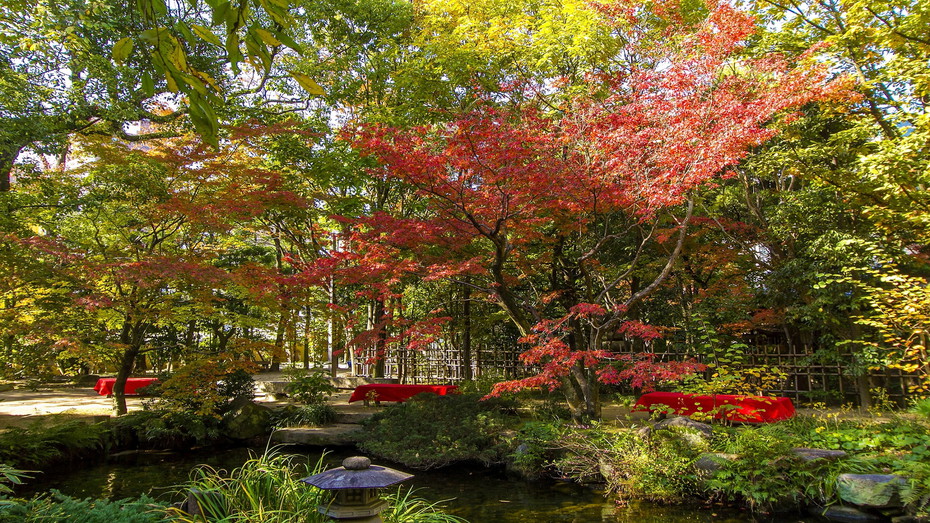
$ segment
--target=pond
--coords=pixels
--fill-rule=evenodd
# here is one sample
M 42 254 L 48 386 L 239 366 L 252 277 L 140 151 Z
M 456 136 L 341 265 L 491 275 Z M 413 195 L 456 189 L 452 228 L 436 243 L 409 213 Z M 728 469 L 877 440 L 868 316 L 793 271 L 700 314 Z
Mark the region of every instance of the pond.
M 501 471 L 475 466 L 461 466 L 426 472 L 407 470 L 416 476 L 404 483 L 417 489 L 416 495 L 431 501 L 444 501 L 447 512 L 458 515 L 473 523 L 620 522 L 738 522 L 753 521 L 777 523 L 821 521 L 810 517 L 753 518 L 747 512 L 730 509 L 708 510 L 691 507 L 637 503 L 621 508 L 595 491 L 575 484 L 550 480 L 529 482 L 513 479 Z M 207 464 L 215 468 L 229 469 L 237 467 L 253 454 L 264 450 L 234 449 L 185 452 L 130 452 L 113 455 L 106 462 L 74 467 L 40 475 L 23 488 L 16 490 L 18 495 L 28 496 L 54 488 L 73 497 L 121 499 L 146 493 L 163 501 L 179 501 L 181 497 L 176 486 L 184 483 L 193 468 L 200 464 Z M 321 455 L 319 449 L 288 448 L 287 452 L 315 463 Z M 327 453 L 325 460 L 330 467 L 338 466 L 342 459 L 350 455 L 348 450 Z M 375 462 L 403 470 L 403 467 L 380 461 Z

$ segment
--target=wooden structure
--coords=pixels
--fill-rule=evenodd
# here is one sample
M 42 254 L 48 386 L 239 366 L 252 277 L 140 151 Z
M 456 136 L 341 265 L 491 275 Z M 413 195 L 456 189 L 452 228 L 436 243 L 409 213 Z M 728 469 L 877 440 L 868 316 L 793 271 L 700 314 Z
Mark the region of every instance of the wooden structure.
M 781 386 L 765 391 L 770 394 L 787 397 L 798 403 L 823 402 L 829 404 L 860 403 L 862 388 L 883 390 L 888 400 L 903 405 L 909 397 L 908 388 L 916 378 L 893 368 L 870 372 L 867 376 L 857 377 L 847 370 L 839 360 L 820 353 L 816 345 L 805 343 L 790 343 L 775 337 L 760 336 L 744 340 L 742 364 L 732 365 L 735 369 L 765 366 L 775 366 L 787 375 Z M 422 350 L 395 350 L 390 352 L 384 363 L 384 377 L 403 383 L 457 383 L 467 378 L 466 367 L 470 365 L 472 377 L 499 380 L 515 379 L 529 375 L 529 371 L 520 363 L 518 356 L 523 349 L 514 344 L 507 346 L 482 345 L 471 348 L 471 361 L 467 362 L 462 351 L 448 343 L 437 342 Z M 606 349 L 619 354 L 654 352 L 657 361 L 677 361 L 692 358 L 704 363 L 712 363 L 712 357 L 698 354 L 687 344 L 670 340 L 656 340 L 650 343 L 615 340 L 608 342 Z M 356 376 L 375 376 L 375 364 L 366 364 L 364 355 L 356 359 Z

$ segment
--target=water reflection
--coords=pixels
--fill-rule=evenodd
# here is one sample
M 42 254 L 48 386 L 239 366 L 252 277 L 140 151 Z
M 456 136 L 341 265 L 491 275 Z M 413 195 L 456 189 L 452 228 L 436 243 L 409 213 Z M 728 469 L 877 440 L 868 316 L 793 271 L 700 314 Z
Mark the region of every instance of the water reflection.
M 677 506 L 663 506 L 647 503 L 633 503 L 624 507 L 618 507 L 597 492 L 571 483 L 548 481 L 528 482 L 513 480 L 502 473 L 475 466 L 462 466 L 436 471 L 407 470 L 398 465 L 384 462 L 389 466 L 415 474 L 414 478 L 404 483 L 417 489 L 417 495 L 433 502 L 443 500 L 447 511 L 465 518 L 472 523 L 557 523 L 619 522 L 628 523 L 703 522 L 728 523 L 755 521 L 771 523 L 812 522 L 819 519 L 791 517 L 753 519 L 748 513 L 727 509 L 713 511 Z M 54 488 L 77 498 L 100 498 L 121 499 L 146 493 L 163 501 L 177 501 L 182 498 L 175 487 L 188 480 L 191 470 L 199 464 L 206 464 L 218 469 L 231 469 L 240 465 L 252 455 L 263 450 L 240 449 L 181 453 L 159 452 L 121 453 L 113 456 L 106 462 L 84 467 L 77 463 L 71 470 L 64 469 L 40 476 L 17 491 L 18 495 L 28 496 Z M 315 463 L 321 456 L 318 450 L 291 449 L 299 461 Z M 324 459 L 329 467 L 336 466 L 351 453 L 344 450 L 328 453 Z

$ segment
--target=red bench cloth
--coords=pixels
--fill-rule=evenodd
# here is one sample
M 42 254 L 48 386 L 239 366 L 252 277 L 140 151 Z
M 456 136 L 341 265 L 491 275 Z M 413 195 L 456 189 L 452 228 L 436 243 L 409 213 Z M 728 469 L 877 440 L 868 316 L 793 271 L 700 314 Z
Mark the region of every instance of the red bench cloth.
M 125 387 L 125 394 L 130 395 L 137 394 L 137 389 L 148 386 L 157 381 L 157 378 L 128 378 Z M 114 378 L 102 378 L 97 381 L 93 389 L 101 395 L 107 396 L 112 394 L 116 379 Z
M 458 386 L 452 385 L 425 385 L 383 384 L 365 384 L 355 388 L 348 402 L 363 401 L 368 399 L 368 393 L 374 391 L 376 394 L 375 401 L 385 401 L 402 402 L 417 394 L 424 392 L 428 392 L 440 395 L 445 395 L 457 393 Z
M 731 406 L 721 408 L 712 416 L 716 419 L 725 419 L 733 421 L 755 423 L 780 421 L 790 418 L 794 415 L 795 409 L 790 399 L 785 397 L 775 397 L 732 395 L 700 395 L 664 392 L 653 392 L 641 396 L 634 406 L 632 411 L 648 411 L 653 405 L 666 405 L 674 409 L 679 414 L 685 416 L 701 412 L 707 413 L 722 406 Z

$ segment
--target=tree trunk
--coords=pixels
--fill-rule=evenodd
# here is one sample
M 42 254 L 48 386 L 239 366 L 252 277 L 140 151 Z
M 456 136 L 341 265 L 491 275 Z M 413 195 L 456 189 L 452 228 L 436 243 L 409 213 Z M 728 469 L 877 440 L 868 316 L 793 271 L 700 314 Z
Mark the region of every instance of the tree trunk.
M 278 322 L 273 350 L 271 357 L 271 363 L 269 369 L 272 372 L 279 372 L 281 365 L 281 354 L 285 351 L 284 346 L 285 331 L 287 319 L 286 320 L 287 310 L 282 310 Z
M 121 330 L 120 341 L 125 347 L 117 374 L 113 389 L 113 413 L 118 416 L 126 414 L 128 410 L 125 395 L 125 387 L 127 380 L 133 372 L 136 359 L 141 352 L 141 345 L 144 329 L 144 325 L 140 324 L 132 324 L 128 321 L 125 321 Z
M 329 363 L 331 376 L 336 378 L 338 369 L 337 358 L 335 354 L 336 336 L 336 319 L 334 310 L 330 310 L 327 322 L 327 358 Z M 334 278 L 330 278 L 330 303 L 336 305 L 336 286 Z
M 463 332 L 462 343 L 462 351 L 463 379 L 470 380 L 474 379 L 472 368 L 472 351 L 471 328 L 471 288 L 467 285 L 462 285 L 463 293 L 463 323 L 462 328 Z
M 376 359 L 373 373 L 375 378 L 383 378 L 385 374 L 386 343 L 387 333 L 387 328 L 384 324 L 386 314 L 384 300 L 379 298 L 375 302 L 374 317 L 375 325 L 378 330 L 375 345 L 375 355 Z
M 305 317 L 303 343 L 303 369 L 308 370 L 310 366 L 310 332 L 311 310 L 309 305 L 305 307 Z

